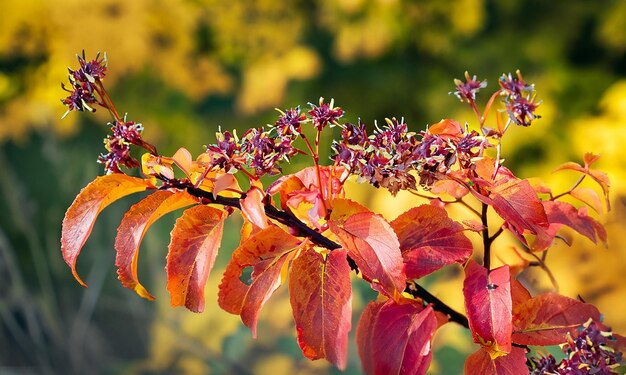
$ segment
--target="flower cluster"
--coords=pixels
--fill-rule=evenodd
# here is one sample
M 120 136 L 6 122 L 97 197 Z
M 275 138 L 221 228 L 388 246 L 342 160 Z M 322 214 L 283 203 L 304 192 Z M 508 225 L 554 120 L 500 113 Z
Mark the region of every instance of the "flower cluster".
M 131 144 L 138 145 L 148 149 L 147 144 L 142 140 L 141 135 L 143 128 L 142 124 L 131 121 L 117 122 L 111 124 L 111 128 L 112 134 L 107 137 L 104 141 L 105 147 L 108 152 L 107 154 L 101 154 L 98 159 L 99 163 L 104 164 L 106 174 L 117 173 L 122 173 L 120 169 L 120 165 L 130 168 L 139 167 L 139 162 L 131 156 L 130 151 Z
M 100 104 L 97 99 L 94 93 L 97 89 L 96 84 L 106 76 L 107 60 L 106 53 L 101 59 L 98 53 L 95 59 L 88 61 L 85 58 L 84 50 L 82 56 L 78 55 L 77 58 L 80 66 L 78 70 L 73 70 L 68 67 L 69 75 L 70 89 L 66 88 L 64 83 L 61 85 L 64 90 L 71 94 L 60 101 L 69 108 L 63 117 L 72 111 L 86 111 L 96 112 L 92 105 L 96 103 Z
M 592 374 L 611 374 L 618 373 L 614 370 L 622 364 L 622 353 L 616 351 L 608 345 L 610 341 L 615 340 L 610 330 L 604 331 L 594 322 L 590 320 L 581 327 L 574 337 L 568 334 L 566 343 L 561 346 L 562 349 L 566 356 L 560 363 L 557 363 L 554 357 L 550 355 L 538 358 L 529 358 L 529 365 L 532 375 L 547 374 L 571 374 L 575 375 Z
M 387 188 L 394 196 L 399 190 L 416 189 L 416 179 L 411 172 L 415 171 L 419 177 L 419 184 L 426 189 L 446 174 L 458 160 L 460 168 L 469 168 L 474 158 L 480 156 L 487 142 L 476 131 L 464 132 L 458 127 L 459 135 L 450 135 L 434 134 L 428 131 L 423 131 L 418 134 L 408 131 L 407 124 L 394 118 L 386 120 L 386 124 L 382 129 L 377 128 L 373 135 L 368 136 L 365 125 L 361 122 L 357 125 L 347 123 L 342 126 L 341 141 L 335 141 L 332 146 L 334 153 L 333 159 L 337 165 L 343 165 L 350 171 L 375 186 Z
M 515 77 L 510 74 L 503 74 L 499 80 L 499 83 L 502 89 L 502 94 L 504 98 L 505 107 L 511 121 L 517 125 L 526 126 L 530 126 L 533 120 L 541 117 L 534 112 L 541 103 L 536 101 L 536 94 L 534 85 L 525 83 L 519 70 L 517 70 Z

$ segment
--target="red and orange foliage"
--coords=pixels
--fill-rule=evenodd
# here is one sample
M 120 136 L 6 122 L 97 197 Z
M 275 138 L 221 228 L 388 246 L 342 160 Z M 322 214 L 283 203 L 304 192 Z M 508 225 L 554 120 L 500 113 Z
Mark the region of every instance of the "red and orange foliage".
M 77 280 L 76 261 L 99 213 L 110 203 L 132 193 L 148 190 L 154 191 L 129 209 L 119 226 L 115 244 L 117 273 L 122 284 L 146 299 L 154 299 L 138 280 L 137 269 L 140 243 L 148 228 L 165 213 L 186 207 L 173 228 L 167 256 L 167 286 L 172 306 L 183 306 L 200 313 L 205 307 L 204 287 L 216 259 L 225 219 L 239 210 L 243 218 L 242 237 L 224 273 L 219 289 L 218 302 L 224 310 L 238 315 L 254 336 L 261 308 L 287 279 L 298 341 L 304 355 L 311 359 L 325 358 L 340 369 L 345 368 L 352 311 L 351 272 L 355 273 L 380 295 L 363 310 L 355 333 L 364 372 L 372 374 L 425 374 L 432 359 L 431 341 L 440 326 L 452 322 L 467 327 L 479 349 L 465 360 L 466 373 L 499 374 L 540 373 L 549 361 L 551 371 L 570 368 L 573 364 L 527 358 L 529 347 L 565 344 L 583 328 L 587 347 L 603 336 L 599 350 L 570 344 L 579 370 L 613 371 L 620 363 L 624 339 L 601 325 L 601 313 L 592 305 L 551 292 L 533 296 L 515 277 L 525 267 L 546 267 L 542 260 L 564 224 L 594 242 L 607 240 L 603 226 L 588 213 L 587 207 L 602 212 L 601 195 L 608 203 L 609 177 L 591 167 L 598 157 L 587 153 L 583 165 L 568 163 L 558 168 L 576 171 L 581 176 L 568 191 L 555 195 L 545 186 L 535 187 L 502 165 L 501 140 L 510 125 L 529 126 L 537 118 L 534 86 L 525 83 L 521 75 L 504 75 L 482 112 L 476 107 L 476 93 L 487 85 L 466 73 L 466 82 L 456 80 L 458 98 L 469 104 L 477 116 L 478 128 L 473 130 L 453 120 L 444 120 L 419 133 L 410 132 L 403 120 L 391 119 L 368 136 L 365 124 L 340 123 L 344 110 L 322 100 L 305 114 L 298 108 L 282 111 L 273 127 L 249 129 L 241 138 L 229 132 L 218 133 L 217 142 L 194 160 L 190 152 L 182 148 L 171 157 L 158 154 L 155 147 L 141 138 L 141 125 L 120 117 L 102 83 L 106 69 L 106 60 L 79 58 L 80 68 L 70 72 L 72 90 L 63 102 L 72 110 L 93 110 L 96 104 L 109 110 L 113 117 L 112 134 L 105 141 L 108 153 L 99 157 L 108 174 L 97 178 L 79 193 L 63 220 L 62 253 Z M 403 189 L 430 200 L 430 204 L 409 207 L 390 222 L 359 203 L 345 198 L 344 184 L 351 175 L 395 194 Z M 454 263 L 462 265 L 465 273 L 464 290 L 466 316 L 456 311 L 419 285 L 421 278 Z M 516 236 L 524 263 L 491 268 L 492 247 L 505 230 Z M 282 174 L 279 163 L 300 154 L 311 155 L 314 165 L 294 174 L 282 176 L 265 189 L 259 177 Z M 330 126 L 341 126 L 341 140 L 333 142 L 333 165 L 325 166 L 319 164 L 320 133 Z M 473 217 L 460 221 L 448 216 L 447 205 L 464 205 Z M 130 155 L 131 145 L 147 150 L 140 162 Z M 600 192 L 579 186 L 585 177 L 597 182 Z M 311 123 L 318 135 L 310 141 L 301 129 Z M 480 235 L 483 248 L 475 249 L 467 235 Z M 584 203 L 580 208 L 560 199 L 570 196 Z M 138 167 L 143 177 L 130 177 L 126 172 Z M 242 175 L 249 185 L 245 190 L 233 175 Z M 496 122 L 492 128 L 485 125 L 491 111 Z M 498 97 L 504 109 L 497 110 Z

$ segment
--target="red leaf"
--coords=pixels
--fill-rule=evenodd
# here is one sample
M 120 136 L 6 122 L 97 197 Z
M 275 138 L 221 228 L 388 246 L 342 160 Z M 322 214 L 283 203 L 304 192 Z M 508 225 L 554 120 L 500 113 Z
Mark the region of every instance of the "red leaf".
M 590 318 L 596 321 L 600 321 L 600 314 L 596 307 L 555 293 L 547 293 L 535 297 L 516 307 L 513 313 L 513 342 L 524 345 L 555 345 L 563 343 L 567 332 L 573 332 Z
M 276 226 L 271 226 L 251 236 L 234 251 L 231 259 L 224 273 L 219 289 L 218 302 L 223 309 L 231 313 L 240 315 L 243 323 L 251 329 L 254 337 L 256 337 L 256 325 L 261 308 L 271 295 L 282 283 L 281 269 L 290 256 L 300 245 L 300 240 Z M 250 282 L 247 284 L 240 280 L 243 270 L 247 267 L 253 268 Z
M 530 293 L 518 280 L 511 276 L 511 287 L 512 309 L 513 313 L 515 313 L 517 307 L 525 303 L 532 298 Z
M 497 185 L 493 188 L 489 197 L 493 201 L 492 205 L 497 214 L 517 233 L 521 235 L 529 233 L 536 235 L 541 235 L 548 226 L 548 220 L 542 204 L 535 191 L 527 180 L 513 180 Z
M 356 340 L 360 359 L 363 367 L 363 371 L 367 374 L 374 374 L 374 356 L 372 355 L 373 339 L 373 328 L 377 320 L 378 314 L 385 303 L 376 301 L 370 301 L 363 311 L 358 323 L 356 333 Z
M 479 343 L 494 357 L 511 351 L 512 313 L 512 303 L 509 268 L 505 265 L 487 272 L 485 268 L 470 260 L 465 269 L 465 277 L 463 290 L 467 315 L 474 342 Z
M 334 223 L 338 225 L 343 225 L 347 219 L 358 213 L 371 212 L 368 208 L 354 201 L 348 199 L 336 198 L 331 203 L 332 207 L 332 211 L 329 220 Z
M 81 285 L 86 286 L 79 276 L 76 270 L 76 260 L 91 231 L 99 213 L 111 203 L 127 195 L 153 188 L 151 184 L 145 180 L 120 174 L 111 174 L 104 176 L 98 177 L 84 188 L 78 195 L 66 212 L 62 225 L 61 248 L 64 260 L 70 267 L 75 278 Z
M 526 353 L 523 348 L 513 347 L 509 354 L 492 359 L 489 353 L 484 348 L 480 348 L 479 350 L 467 357 L 464 368 L 465 374 L 470 375 L 476 374 L 485 375 L 528 375 L 529 371 L 526 365 Z
M 347 250 L 349 255 L 356 263 L 364 278 L 373 282 L 372 287 L 376 290 L 394 298 L 404 290 L 406 279 L 403 262 L 397 237 L 390 225 L 380 216 L 370 212 L 362 212 L 352 215 L 343 223 L 329 220 L 330 229 L 337 237 L 341 245 Z
M 456 181 L 452 180 L 437 180 L 433 185 L 430 190 L 430 192 L 436 195 L 439 195 L 443 193 L 447 193 L 454 198 L 459 199 L 463 197 L 469 193 L 469 190 L 464 186 Z
M 472 254 L 473 248 L 471 241 L 463 234 L 464 226 L 450 219 L 444 209 L 430 205 L 424 205 L 410 209 L 392 221 L 391 225 L 397 234 L 405 264 L 407 278 L 420 278 L 433 272 L 446 265 L 465 262 Z
M 183 191 L 175 193 L 163 190 L 154 193 L 132 206 L 121 221 L 115 241 L 116 259 L 118 278 L 124 286 L 134 291 L 142 297 L 151 300 L 155 299 L 139 282 L 137 272 L 139 250 L 141 242 L 148 228 L 157 220 L 164 215 L 175 210 L 197 203 L 197 199 Z
M 166 270 L 167 274 L 167 289 L 170 294 L 170 301 L 172 306 L 185 306 L 193 312 L 202 312 L 204 308 L 204 287 L 214 264 L 221 241 L 224 221 L 227 216 L 226 211 L 203 205 L 199 205 L 186 210 L 176 222 L 171 234 L 171 239 L 168 250 Z
M 581 209 L 577 210 L 575 207 L 568 203 L 560 201 L 544 201 L 543 204 L 550 223 L 553 224 L 561 224 L 566 225 L 588 238 L 596 244 L 598 236 L 606 245 L 606 232 L 603 226 L 594 219 L 587 215 L 587 208 L 583 206 Z
M 304 355 L 311 360 L 325 358 L 342 370 L 346 368 L 348 341 L 348 333 L 351 327 L 351 302 L 352 298 L 350 276 L 350 267 L 346 258 L 346 251 L 342 249 L 331 251 L 325 258 L 313 249 L 309 249 L 298 256 L 292 263 L 289 275 L 289 286 L 291 303 L 298 336 L 298 341 Z
M 365 372 L 369 374 L 399 374 L 403 375 L 414 374 L 425 374 L 432 358 L 431 341 L 438 326 L 437 319 L 431 305 L 425 308 L 413 303 L 397 304 L 392 300 L 388 300 L 385 304 L 379 307 L 376 303 L 371 303 L 361 317 L 357 331 L 357 342 L 359 346 L 359 352 Z M 371 330 L 369 334 L 365 330 Z

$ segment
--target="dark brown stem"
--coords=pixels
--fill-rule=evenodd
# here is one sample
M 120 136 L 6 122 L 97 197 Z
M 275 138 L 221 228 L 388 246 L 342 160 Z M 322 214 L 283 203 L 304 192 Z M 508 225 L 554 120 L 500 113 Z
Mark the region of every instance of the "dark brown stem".
M 407 281 L 407 292 L 415 297 L 420 298 L 426 302 L 432 304 L 435 310 L 442 312 L 448 317 L 450 321 L 457 323 L 469 329 L 469 323 L 467 317 L 453 309 L 414 281 Z
M 491 244 L 492 240 L 489 235 L 488 222 L 487 216 L 488 204 L 482 203 L 481 217 L 481 221 L 484 227 L 482 231 L 483 245 L 483 264 L 486 269 L 490 271 Z

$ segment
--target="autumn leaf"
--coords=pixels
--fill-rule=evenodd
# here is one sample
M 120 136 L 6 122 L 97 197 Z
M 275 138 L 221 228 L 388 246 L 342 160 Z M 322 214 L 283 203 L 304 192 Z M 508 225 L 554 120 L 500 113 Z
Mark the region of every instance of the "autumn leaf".
M 598 213 L 602 213 L 602 204 L 599 196 L 597 192 L 591 188 L 583 187 L 577 187 L 570 192 L 570 195 L 575 198 L 584 203 Z
M 204 308 L 204 287 L 214 264 L 221 241 L 223 228 L 223 223 L 227 216 L 226 211 L 203 205 L 198 205 L 184 211 L 182 216 L 177 220 L 171 234 L 171 239 L 168 249 L 166 268 L 167 276 L 167 289 L 170 294 L 170 301 L 172 306 L 185 306 L 193 312 L 202 312 Z
M 590 239 L 592 242 L 597 243 L 597 237 L 606 245 L 607 241 L 607 236 L 606 231 L 602 225 L 594 219 L 588 215 L 588 209 L 584 206 L 578 209 L 568 203 L 560 201 L 544 201 L 543 204 L 549 221 L 551 225 L 565 225 L 573 229 L 582 235 Z
M 301 254 L 293 261 L 289 274 L 289 285 L 291 305 L 298 335 L 298 342 L 304 355 L 311 360 L 325 358 L 342 370 L 346 367 L 348 341 L 348 333 L 351 327 L 351 304 L 352 298 L 350 278 L 350 267 L 346 258 L 346 251 L 342 249 L 331 251 L 326 258 L 311 248 Z
M 373 342 L 373 328 L 376 322 L 380 310 L 385 303 L 378 301 L 370 301 L 361 314 L 356 331 L 356 340 L 359 356 L 361 360 L 363 371 L 367 374 L 374 374 L 374 362 L 375 358 L 372 354 Z
M 511 352 L 512 314 L 512 303 L 509 267 L 505 265 L 489 271 L 471 259 L 465 269 L 465 276 L 463 291 L 468 320 L 474 341 L 484 347 L 493 358 Z
M 563 343 L 567 332 L 573 332 L 590 318 L 596 321 L 600 321 L 600 314 L 596 307 L 565 296 L 554 293 L 545 293 L 537 296 L 516 307 L 513 312 L 513 342 L 524 345 L 555 345 Z
M 241 213 L 244 218 L 255 226 L 255 228 L 264 229 L 268 227 L 269 223 L 265 212 L 264 203 L 265 194 L 262 188 L 260 181 L 255 181 L 243 199 L 240 199 Z
M 392 221 L 391 225 L 397 235 L 404 260 L 407 278 L 420 278 L 433 272 L 448 264 L 463 263 L 472 255 L 473 249 L 471 241 L 463 233 L 465 228 L 460 224 L 450 219 L 445 209 L 429 205 L 422 205 L 411 209 Z
M 256 325 L 261 308 L 271 295 L 284 281 L 281 277 L 281 268 L 301 243 L 298 239 L 276 226 L 269 226 L 251 236 L 234 251 L 231 259 L 224 273 L 219 289 L 218 301 L 221 308 L 229 312 L 241 316 L 243 323 L 251 329 L 254 337 L 256 337 Z M 247 267 L 252 267 L 251 279 L 246 283 L 241 280 L 243 272 Z
M 76 260 L 91 231 L 99 213 L 110 204 L 119 199 L 130 194 L 154 188 L 150 183 L 143 179 L 128 176 L 121 174 L 112 174 L 98 177 L 84 188 L 78 195 L 66 212 L 62 226 L 61 247 L 64 260 L 70 267 L 75 278 L 81 285 L 86 286 L 79 276 L 76 270 Z
M 139 250 L 142 239 L 150 226 L 162 216 L 175 210 L 198 203 L 198 199 L 183 191 L 174 193 L 170 191 L 161 190 L 153 193 L 131 207 L 125 215 L 120 224 L 115 242 L 116 256 L 116 262 L 118 277 L 123 286 L 132 290 L 142 297 L 151 300 L 155 299 L 141 284 L 138 279 L 137 270 Z
M 357 342 L 364 370 L 368 374 L 396 374 L 401 375 L 416 374 L 426 374 L 432 358 L 431 341 L 438 326 L 437 319 L 431 305 L 425 308 L 420 305 L 413 303 L 397 304 L 394 300 L 389 300 L 383 304 L 376 302 L 370 303 L 362 315 L 357 328 Z
M 591 153 L 585 153 L 584 158 L 584 166 L 573 162 L 566 162 L 555 169 L 554 172 L 565 170 L 571 170 L 579 172 L 592 178 L 601 188 L 603 192 L 607 209 L 607 211 L 610 211 L 610 202 L 609 198 L 610 182 L 608 175 L 602 171 L 590 168 L 591 165 L 599 159 L 599 156 Z
M 495 186 L 492 190 L 489 196 L 493 203 L 491 205 L 499 216 L 517 233 L 521 235 L 529 233 L 536 235 L 540 235 L 548 226 L 548 220 L 542 204 L 534 190 L 527 180 L 512 180 Z
M 513 347 L 509 354 L 492 359 L 489 353 L 484 348 L 480 348 L 479 350 L 467 357 L 464 367 L 464 373 L 468 375 L 478 374 L 485 375 L 528 375 L 529 371 L 526 365 L 526 353 L 523 348 Z
M 448 119 L 444 119 L 439 122 L 428 127 L 428 133 L 434 135 L 438 135 L 445 139 L 458 139 L 463 135 L 463 131 L 460 125 L 457 121 Z
M 380 216 L 371 212 L 360 212 L 349 217 L 345 222 L 329 220 L 329 228 L 337 237 L 340 244 L 348 251 L 348 255 L 354 260 L 365 279 L 372 281 L 372 288 L 394 298 L 404 290 L 406 279 L 398 238 L 389 223 Z M 338 217 L 343 217 L 338 213 Z

